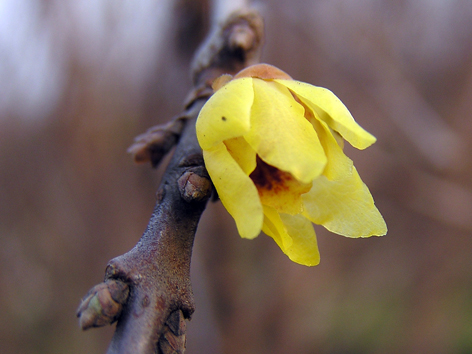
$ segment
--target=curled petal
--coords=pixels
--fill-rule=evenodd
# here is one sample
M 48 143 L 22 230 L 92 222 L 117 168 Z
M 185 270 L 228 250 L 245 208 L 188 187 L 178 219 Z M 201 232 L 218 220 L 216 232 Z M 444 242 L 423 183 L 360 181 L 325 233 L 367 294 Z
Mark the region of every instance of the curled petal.
M 319 264 L 320 258 L 315 231 L 310 220 L 301 215 L 297 215 L 279 214 L 285 226 L 288 233 L 291 237 L 293 241 L 292 245 L 284 251 L 292 261 L 303 265 L 312 266 Z
M 320 259 L 315 232 L 310 221 L 301 215 L 296 215 L 280 214 L 273 208 L 264 205 L 264 218 L 263 231 L 269 236 L 273 238 L 284 253 L 293 261 L 297 263 L 309 266 L 313 266 L 319 264 Z
M 386 234 L 387 228 L 384 220 L 375 205 L 372 197 L 367 187 L 361 179 L 351 160 L 345 155 L 328 128 L 324 122 L 319 120 L 317 129 L 319 133 L 321 142 L 328 156 L 328 163 L 324 172 L 313 184 L 312 190 L 302 196 L 305 207 L 305 216 L 315 223 L 322 225 L 332 232 L 349 237 L 357 237 L 380 236 Z
M 240 236 L 244 238 L 255 238 L 261 231 L 263 220 L 263 215 L 262 208 L 257 190 L 253 182 L 245 173 L 227 150 L 223 142 L 208 150 L 203 150 L 203 154 L 207 170 L 223 204 L 227 210 L 235 220 Z
M 278 245 L 282 250 L 285 254 L 285 250 L 292 246 L 293 240 L 288 234 L 283 222 L 278 212 L 274 208 L 264 205 L 263 206 L 264 218 L 262 230 L 265 234 L 273 238 Z
M 251 108 L 253 101 L 253 95 L 252 78 L 243 78 L 231 81 L 214 93 L 200 111 L 196 125 L 197 138 L 202 149 L 208 149 L 222 141 L 243 135 L 249 131 L 251 125 L 250 118 Z
M 243 137 L 238 137 L 236 138 L 229 139 L 224 142 L 228 151 L 235 160 L 246 174 L 246 175 L 250 175 L 256 167 L 256 153 Z
M 326 157 L 317 135 L 310 123 L 304 117 L 304 108 L 297 102 L 286 88 L 274 82 L 268 82 L 258 79 L 253 79 L 254 89 L 254 101 L 251 113 L 251 130 L 244 137 L 261 158 L 268 164 L 284 171 L 291 173 L 295 178 L 304 183 L 308 183 L 321 174 L 326 163 Z
M 376 141 L 375 137 L 366 131 L 356 122 L 347 108 L 331 91 L 325 88 L 310 85 L 306 83 L 290 80 L 274 80 L 288 88 L 295 93 L 296 96 L 303 98 L 332 129 L 338 132 L 353 146 L 359 149 L 364 149 L 371 145 Z

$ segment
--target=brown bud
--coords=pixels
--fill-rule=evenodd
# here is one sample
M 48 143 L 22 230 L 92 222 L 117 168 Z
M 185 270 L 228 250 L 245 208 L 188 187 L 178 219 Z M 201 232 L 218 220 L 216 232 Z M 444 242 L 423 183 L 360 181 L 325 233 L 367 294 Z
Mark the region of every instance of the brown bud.
M 164 330 L 159 340 L 159 348 L 163 354 L 183 354 L 185 350 L 186 344 L 186 324 L 183 313 L 180 309 L 171 313 L 168 318 L 165 325 Z
M 267 80 L 276 79 L 293 80 L 292 77 L 283 71 L 276 67 L 268 64 L 258 64 L 247 67 L 235 75 L 234 79 L 246 77 L 250 77 L 262 79 Z
M 77 317 L 79 317 L 79 321 L 80 327 L 84 330 L 93 327 L 100 327 L 115 322 L 119 317 L 121 313 L 123 305 L 127 300 L 129 293 L 129 289 L 128 285 L 118 280 L 109 280 L 93 287 L 83 299 L 77 311 Z
M 214 91 L 215 92 L 225 85 L 226 84 L 234 78 L 232 76 L 228 74 L 225 74 L 220 76 L 217 79 L 216 78 L 212 84 L 212 87 Z
M 234 50 L 241 49 L 247 52 L 253 49 L 257 46 L 258 42 L 258 36 L 251 27 L 247 26 L 247 23 L 243 22 L 239 24 L 235 24 L 232 29 L 230 35 L 228 39 L 228 44 L 230 48 Z
M 146 132 L 136 137 L 134 143 L 129 147 L 127 151 L 132 154 L 135 162 L 140 163 L 151 162 L 152 166 L 156 167 L 162 159 L 172 148 L 177 142 L 182 130 L 184 120 L 189 117 L 183 116 L 178 116 L 164 125 L 158 125 L 151 128 Z
M 188 202 L 197 201 L 202 201 L 209 197 L 211 190 L 211 184 L 210 180 L 206 177 L 201 176 L 196 173 L 187 171 L 178 179 L 178 184 L 179 188 L 182 198 Z

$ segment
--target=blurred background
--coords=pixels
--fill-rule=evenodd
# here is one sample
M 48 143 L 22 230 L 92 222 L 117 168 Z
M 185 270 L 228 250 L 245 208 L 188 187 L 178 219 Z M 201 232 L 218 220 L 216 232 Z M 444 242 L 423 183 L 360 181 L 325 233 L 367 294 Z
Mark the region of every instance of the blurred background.
M 472 3 L 467 0 L 266 0 L 255 3 L 266 20 L 266 41 L 262 61 L 276 65 L 296 79 L 331 89 L 343 100 L 359 123 L 378 138 L 378 142 L 366 151 L 344 150 L 354 161 L 390 228 L 386 237 L 354 240 L 336 236 L 316 226 L 322 259 L 319 266 L 310 268 L 291 263 L 270 238 L 263 235 L 252 241 L 240 239 L 233 222 L 219 203 L 208 204 L 195 241 L 192 274 L 197 310 L 188 327 L 187 353 L 225 354 L 240 353 L 360 354 L 365 353 L 472 353 L 472 115 Z M 137 135 L 179 113 L 190 86 L 189 65 L 192 55 L 210 26 L 211 2 L 202 0 L 104 0 L 100 1 L 24 0 L 2 0 L 0 8 L 0 353 L 105 353 L 114 328 L 110 327 L 81 332 L 74 314 L 82 296 L 103 278 L 108 260 L 131 249 L 144 231 L 155 202 L 155 194 L 163 170 L 134 165 L 126 150 Z

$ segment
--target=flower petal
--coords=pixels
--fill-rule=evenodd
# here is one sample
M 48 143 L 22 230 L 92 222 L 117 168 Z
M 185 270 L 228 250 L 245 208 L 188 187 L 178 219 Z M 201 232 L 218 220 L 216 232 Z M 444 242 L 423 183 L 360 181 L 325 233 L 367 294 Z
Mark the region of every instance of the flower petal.
M 251 107 L 253 102 L 253 93 L 252 78 L 242 78 L 231 81 L 214 93 L 200 111 L 196 125 L 197 138 L 202 149 L 208 149 L 221 141 L 243 135 L 249 131 L 251 125 L 250 120 Z
M 292 245 L 292 238 L 288 234 L 281 218 L 278 212 L 273 208 L 269 206 L 263 205 L 264 220 L 263 223 L 262 231 L 269 236 L 273 238 L 284 253 L 286 249 Z
M 251 113 L 251 130 L 244 136 L 247 141 L 257 153 L 266 163 L 279 169 L 290 173 L 301 182 L 308 183 L 321 174 L 326 163 L 326 157 L 317 135 L 312 126 L 304 117 L 304 108 L 296 101 L 287 89 L 273 81 L 269 82 L 259 79 L 253 79 L 254 91 L 254 101 Z
M 238 137 L 236 138 L 229 139 L 224 142 L 228 151 L 235 160 L 246 174 L 246 175 L 250 175 L 256 167 L 256 153 L 243 137 Z
M 302 196 L 305 207 L 305 214 L 312 222 L 322 225 L 330 231 L 348 237 L 364 237 L 385 235 L 387 231 L 385 222 L 375 205 L 372 197 L 367 187 L 361 179 L 351 160 L 344 154 L 327 126 L 323 121 L 319 120 L 317 130 L 328 157 L 328 163 L 322 176 L 314 181 L 312 189 Z
M 310 266 L 317 265 L 320 259 L 317 245 L 316 236 L 311 222 L 301 215 L 292 216 L 285 214 L 280 214 L 273 208 L 264 205 L 264 217 L 263 232 L 274 239 L 283 252 L 294 262 Z
M 297 263 L 309 266 L 314 266 L 320 263 L 320 258 L 315 231 L 310 220 L 301 215 L 295 215 L 279 214 L 285 226 L 288 233 L 292 238 L 292 244 L 285 252 L 291 260 Z
M 257 190 L 253 182 L 244 172 L 230 154 L 222 142 L 208 150 L 203 150 L 203 154 L 207 170 L 218 193 L 221 201 L 227 210 L 235 220 L 240 236 L 244 238 L 254 238 L 259 235 L 262 227 L 263 219 L 263 213 L 262 208 Z
M 349 111 L 337 96 L 328 89 L 293 80 L 274 80 L 288 88 L 298 96 L 305 98 L 309 102 L 311 107 L 316 110 L 317 114 L 334 130 L 338 132 L 353 146 L 359 149 L 364 149 L 371 145 L 376 141 L 375 137 L 363 129 L 354 119 Z

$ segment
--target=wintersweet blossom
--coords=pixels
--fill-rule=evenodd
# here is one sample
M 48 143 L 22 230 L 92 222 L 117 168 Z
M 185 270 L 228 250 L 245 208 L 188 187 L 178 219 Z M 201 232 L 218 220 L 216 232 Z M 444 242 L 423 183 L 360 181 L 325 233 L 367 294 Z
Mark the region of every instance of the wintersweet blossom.
M 261 231 L 272 237 L 285 254 L 293 261 L 305 265 L 317 265 L 320 259 L 313 223 L 321 225 L 330 231 L 348 237 L 359 237 L 380 236 L 386 234 L 387 227 L 367 187 L 363 182 L 352 162 L 343 152 L 344 139 L 358 149 L 365 149 L 376 141 L 375 137 L 358 125 L 342 102 L 329 90 L 293 80 L 285 72 L 266 64 L 258 64 L 242 71 L 233 78 L 227 74 L 214 81 L 215 92 L 201 110 L 196 124 L 197 138 L 202 149 L 206 167 L 223 205 L 235 220 L 240 237 L 251 239 L 259 235 Z

